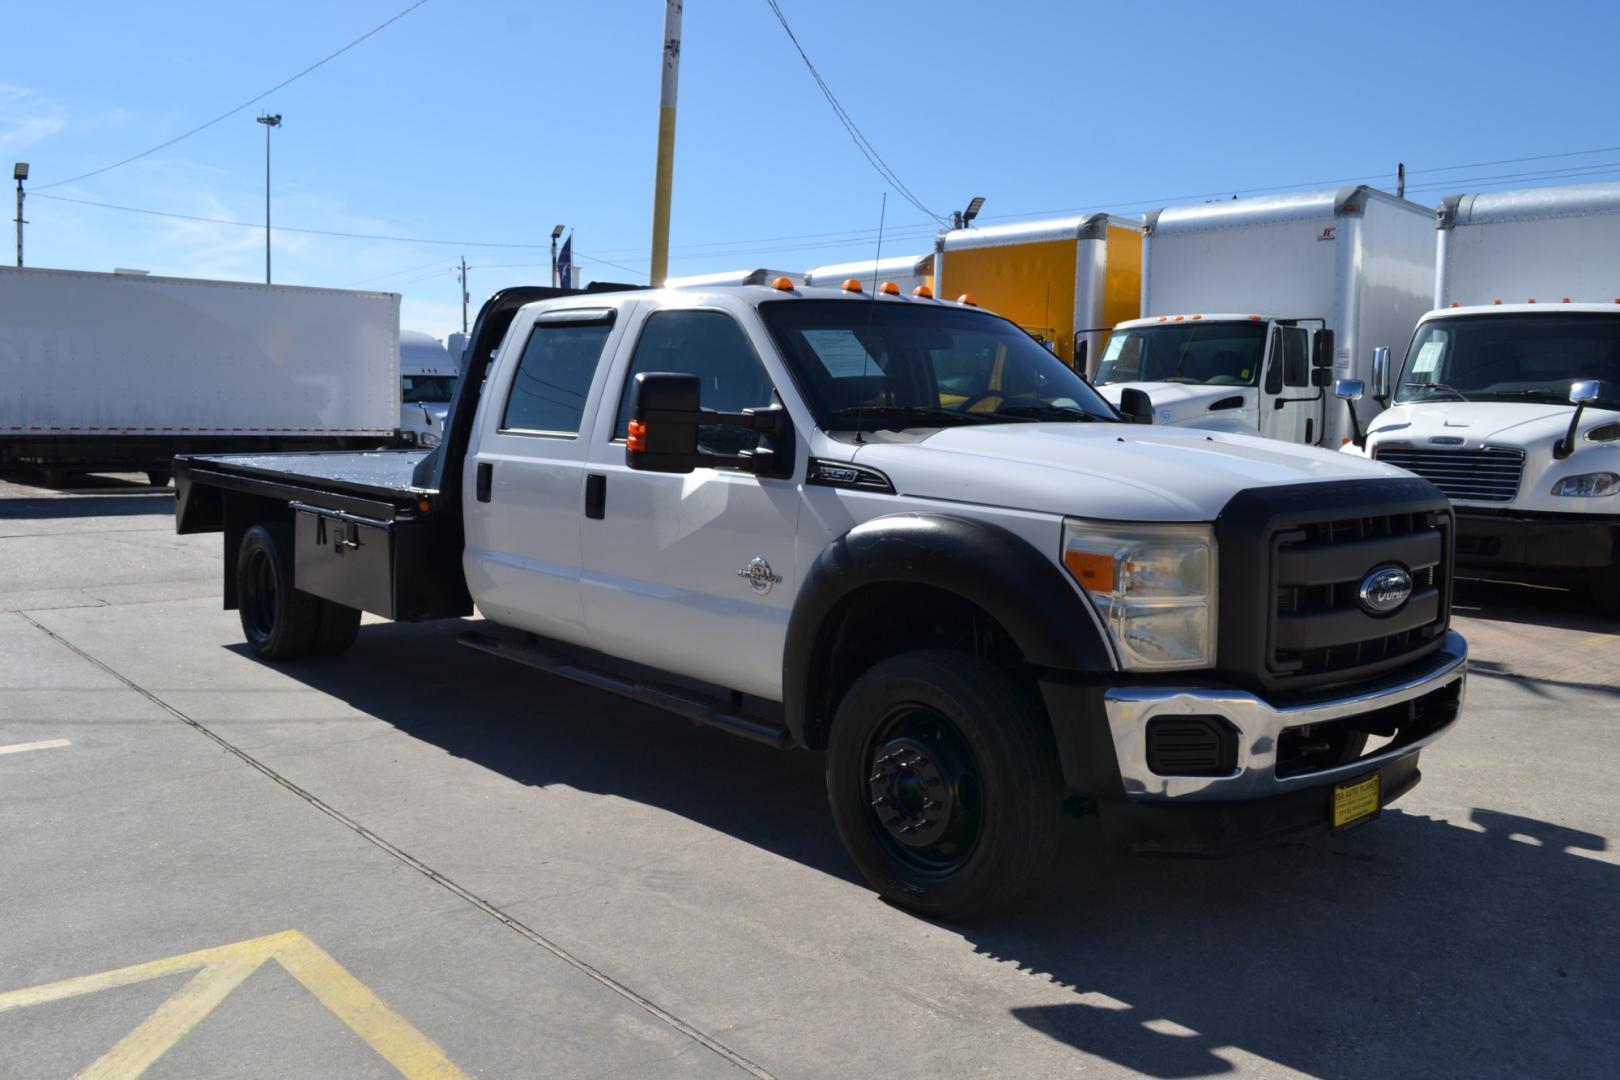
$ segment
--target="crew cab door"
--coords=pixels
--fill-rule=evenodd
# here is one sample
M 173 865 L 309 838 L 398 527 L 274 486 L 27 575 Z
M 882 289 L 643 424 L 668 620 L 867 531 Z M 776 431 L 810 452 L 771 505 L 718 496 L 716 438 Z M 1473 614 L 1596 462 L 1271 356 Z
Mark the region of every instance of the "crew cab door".
M 585 616 L 597 648 L 621 658 L 779 701 L 786 627 L 796 589 L 795 536 L 801 500 L 797 480 L 767 479 L 732 469 L 698 468 L 685 475 L 637 471 L 626 466 L 624 437 L 630 409 L 628 389 L 639 372 L 689 373 L 700 377 L 702 407 L 728 411 L 771 405 L 776 382 L 759 357 L 771 349 L 764 339 L 755 345 L 742 319 L 723 309 L 694 308 L 653 310 L 640 322 L 630 357 L 614 366 L 613 390 L 600 404 L 588 471 L 603 491 L 599 514 L 584 521 L 584 570 L 581 585 Z M 700 449 L 733 454 L 757 443 L 757 435 L 738 427 L 700 428 Z M 795 453 L 799 475 L 805 454 Z
M 501 355 L 489 375 L 463 477 L 465 540 L 463 567 L 474 602 L 487 617 L 506 625 L 581 645 L 589 641 L 580 601 L 581 509 L 589 444 L 586 418 L 606 376 L 601 358 L 612 355 L 618 311 L 608 308 L 542 311 L 526 328 L 515 323 Z
M 1316 444 L 1321 436 L 1323 395 L 1321 390 L 1312 386 L 1308 329 L 1298 326 L 1274 325 L 1271 331 L 1264 377 L 1261 384 L 1259 428 L 1262 435 L 1298 444 Z

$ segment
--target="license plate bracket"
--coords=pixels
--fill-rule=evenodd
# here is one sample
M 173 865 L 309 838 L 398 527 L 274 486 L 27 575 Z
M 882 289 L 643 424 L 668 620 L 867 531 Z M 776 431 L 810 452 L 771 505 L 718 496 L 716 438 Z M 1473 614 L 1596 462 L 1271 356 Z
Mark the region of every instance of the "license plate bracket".
M 1378 818 L 1382 808 L 1381 773 L 1374 772 L 1334 786 L 1330 806 L 1330 821 L 1334 831 L 1338 832 Z

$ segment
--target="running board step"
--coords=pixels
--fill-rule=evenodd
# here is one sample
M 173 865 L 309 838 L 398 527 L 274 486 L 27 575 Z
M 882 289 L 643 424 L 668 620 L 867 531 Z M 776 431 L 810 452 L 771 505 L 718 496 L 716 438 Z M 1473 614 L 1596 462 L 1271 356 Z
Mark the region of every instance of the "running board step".
M 459 643 L 470 648 L 622 696 L 779 749 L 792 746 L 791 736 L 785 727 L 771 720 L 739 712 L 725 702 L 670 684 L 640 680 L 592 667 L 561 651 L 504 639 L 485 633 L 470 631 L 459 635 Z

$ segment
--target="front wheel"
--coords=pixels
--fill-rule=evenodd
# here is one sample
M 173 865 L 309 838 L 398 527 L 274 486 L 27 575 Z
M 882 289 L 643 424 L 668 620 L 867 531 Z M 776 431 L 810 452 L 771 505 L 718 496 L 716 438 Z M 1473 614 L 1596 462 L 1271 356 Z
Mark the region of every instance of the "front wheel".
M 1056 859 L 1062 808 L 1062 788 L 1050 731 L 1030 692 L 989 662 L 968 654 L 932 649 L 883 660 L 854 682 L 837 709 L 827 750 L 827 785 L 835 824 L 852 860 L 881 895 L 897 905 L 939 918 L 966 918 L 1012 904 L 1044 881 Z

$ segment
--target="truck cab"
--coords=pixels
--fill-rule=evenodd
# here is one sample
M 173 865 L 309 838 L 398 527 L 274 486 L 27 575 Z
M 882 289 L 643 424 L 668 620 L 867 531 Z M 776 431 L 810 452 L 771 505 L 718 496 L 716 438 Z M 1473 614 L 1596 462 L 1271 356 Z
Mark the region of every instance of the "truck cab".
M 439 445 L 454 392 L 459 367 L 444 344 L 425 332 L 402 330 L 400 335 L 401 414 L 400 429 L 403 441 L 410 446 L 431 447 Z
M 1393 374 L 1380 366 L 1375 393 L 1391 405 L 1371 423 L 1361 453 L 1432 480 L 1457 506 L 1457 559 L 1464 573 L 1588 589 L 1596 604 L 1620 615 L 1620 306 L 1610 303 L 1546 302 L 1453 307 L 1431 312 L 1419 323 L 1404 361 Z
M 1098 366 L 1095 383 L 1106 399 L 1117 406 L 1128 388 L 1146 393 L 1152 402 L 1154 423 L 1267 437 L 1301 445 L 1322 445 L 1329 398 L 1325 390 L 1332 380 L 1333 335 L 1319 319 L 1278 319 L 1255 314 L 1204 314 L 1198 313 L 1129 320 L 1117 325 Z

